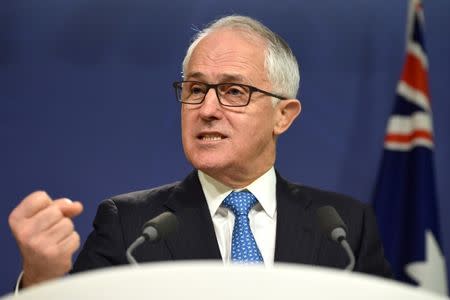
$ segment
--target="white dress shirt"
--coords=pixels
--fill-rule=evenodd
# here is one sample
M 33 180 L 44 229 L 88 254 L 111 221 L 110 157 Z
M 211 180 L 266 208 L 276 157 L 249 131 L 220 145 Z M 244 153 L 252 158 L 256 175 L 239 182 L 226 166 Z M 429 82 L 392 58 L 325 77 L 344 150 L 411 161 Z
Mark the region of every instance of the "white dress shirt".
M 248 190 L 257 198 L 258 202 L 249 212 L 250 227 L 255 238 L 255 240 L 263 258 L 265 266 L 273 266 L 274 260 L 276 229 L 276 217 L 277 213 L 276 202 L 276 175 L 273 167 L 245 188 L 235 191 Z M 223 200 L 234 190 L 202 172 L 198 171 L 199 178 L 209 209 L 212 219 L 217 240 L 223 261 L 227 265 L 231 260 L 231 249 L 232 235 L 235 217 L 233 213 L 226 208 L 221 206 Z

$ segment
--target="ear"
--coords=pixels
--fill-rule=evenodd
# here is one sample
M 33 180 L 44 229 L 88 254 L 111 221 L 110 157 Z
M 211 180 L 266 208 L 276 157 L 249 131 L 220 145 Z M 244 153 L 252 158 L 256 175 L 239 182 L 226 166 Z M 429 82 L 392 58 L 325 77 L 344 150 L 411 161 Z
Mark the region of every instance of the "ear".
M 273 132 L 275 136 L 281 135 L 283 133 L 290 127 L 292 123 L 301 112 L 301 104 L 299 100 L 295 99 L 289 99 L 287 100 L 281 100 L 275 108 L 276 112 L 274 129 Z

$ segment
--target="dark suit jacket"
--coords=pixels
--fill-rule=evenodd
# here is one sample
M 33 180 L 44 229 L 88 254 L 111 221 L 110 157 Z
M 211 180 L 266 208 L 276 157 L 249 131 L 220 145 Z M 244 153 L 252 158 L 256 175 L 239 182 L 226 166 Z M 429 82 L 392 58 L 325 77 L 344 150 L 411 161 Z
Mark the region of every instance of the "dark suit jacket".
M 115 265 L 127 264 L 125 253 L 127 248 L 141 233 L 142 225 L 148 220 L 165 211 L 172 211 L 177 217 L 179 224 L 177 232 L 164 240 L 153 244 L 147 243 L 136 249 L 134 256 L 138 262 L 203 259 L 221 259 L 220 253 L 208 207 L 196 171 L 193 171 L 184 181 L 148 190 L 135 192 L 114 197 L 101 203 L 94 221 L 94 230 L 89 236 L 74 265 L 73 272 Z M 290 183 L 277 174 L 277 219 L 275 257 L 275 262 L 285 262 L 318 265 L 344 269 L 348 262 L 346 255 L 339 245 L 329 240 L 321 232 L 317 225 L 316 212 L 317 208 L 326 205 L 334 206 L 348 227 L 348 239 L 356 258 L 355 271 L 390 277 L 390 269 L 384 257 L 375 219 L 371 209 L 367 205 L 345 196 Z

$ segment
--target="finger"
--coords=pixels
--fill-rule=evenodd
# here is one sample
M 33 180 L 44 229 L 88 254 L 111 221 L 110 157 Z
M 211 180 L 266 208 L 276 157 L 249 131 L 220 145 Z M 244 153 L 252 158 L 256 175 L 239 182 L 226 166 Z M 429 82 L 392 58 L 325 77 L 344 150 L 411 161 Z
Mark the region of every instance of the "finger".
M 71 217 L 78 215 L 82 211 L 82 207 L 81 203 L 73 203 L 68 199 L 63 198 L 53 201 L 51 205 L 43 209 L 36 214 L 31 217 L 26 219 L 18 226 L 10 226 L 15 234 L 16 238 L 21 241 L 26 241 L 30 238 L 37 235 L 44 234 L 43 231 L 47 230 L 53 226 L 58 222 L 65 217 L 64 213 Z
M 63 253 L 66 253 L 71 255 L 79 248 L 80 244 L 80 238 L 79 234 L 75 231 L 73 231 L 70 235 L 58 243 L 58 245 Z
M 66 217 L 72 218 L 78 215 L 83 211 L 83 207 L 81 203 L 77 201 L 75 202 L 70 201 L 72 200 L 65 198 L 61 198 L 63 199 L 58 199 L 54 201 L 54 204 L 61 210 L 62 214 Z
M 48 241 L 52 241 L 52 243 L 59 243 L 61 242 L 70 236 L 74 231 L 74 225 L 71 219 L 66 217 L 64 217 L 51 227 L 46 230 L 43 234 L 44 235 L 46 240 Z
M 21 203 L 15 208 L 11 214 L 13 218 L 18 219 L 29 218 L 31 217 L 43 209 L 47 207 L 52 204 L 52 201 L 48 194 L 44 191 L 37 191 L 32 193 L 23 199 Z
M 39 212 L 32 217 L 27 219 L 18 230 L 20 232 L 21 230 L 26 232 L 26 236 L 38 234 L 50 228 L 62 219 L 65 218 L 60 208 L 56 205 L 52 204 Z

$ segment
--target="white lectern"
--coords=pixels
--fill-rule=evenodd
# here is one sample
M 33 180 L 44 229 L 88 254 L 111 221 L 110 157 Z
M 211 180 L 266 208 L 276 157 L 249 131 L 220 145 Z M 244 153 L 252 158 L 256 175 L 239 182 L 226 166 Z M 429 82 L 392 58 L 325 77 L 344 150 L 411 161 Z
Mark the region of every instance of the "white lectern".
M 143 264 L 139 266 L 127 266 L 103 269 L 69 276 L 23 290 L 18 296 L 11 295 L 1 298 L 2 300 L 13 299 L 23 300 L 28 299 L 65 299 L 69 300 L 100 299 L 114 300 L 119 299 L 162 299 L 229 300 L 246 299 L 250 300 L 311 299 L 380 299 L 435 300 L 448 298 L 430 293 L 423 290 L 391 281 L 357 273 L 348 273 L 343 271 L 318 267 L 281 264 L 271 268 L 244 266 L 224 266 L 219 263 L 197 262 Z

